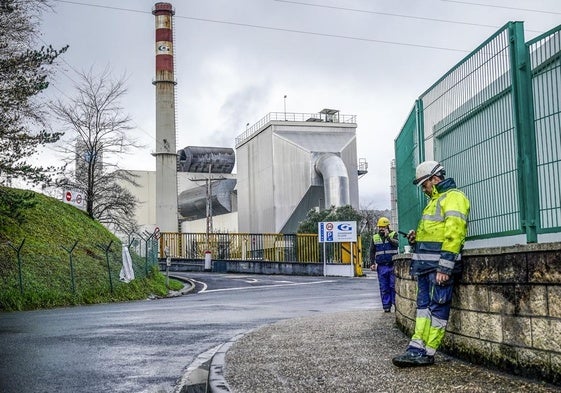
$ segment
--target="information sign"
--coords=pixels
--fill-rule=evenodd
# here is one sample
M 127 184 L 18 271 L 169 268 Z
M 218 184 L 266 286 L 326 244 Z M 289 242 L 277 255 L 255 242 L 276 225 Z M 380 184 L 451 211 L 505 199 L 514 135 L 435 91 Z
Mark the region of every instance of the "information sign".
M 318 222 L 318 238 L 320 243 L 354 242 L 358 241 L 357 240 L 356 221 L 352 221 L 348 222 Z

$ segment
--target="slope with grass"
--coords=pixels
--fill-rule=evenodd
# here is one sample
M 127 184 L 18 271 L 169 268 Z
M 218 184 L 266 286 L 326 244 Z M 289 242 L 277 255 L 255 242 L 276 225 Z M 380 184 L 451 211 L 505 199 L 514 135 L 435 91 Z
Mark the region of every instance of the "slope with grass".
M 133 268 L 136 278 L 129 283 L 119 282 L 119 275 L 122 265 L 122 246 L 120 240 L 103 226 L 75 207 L 44 195 L 28 191 L 0 187 L 0 235 L 0 311 L 9 311 L 148 298 L 152 295 L 165 296 L 168 291 L 164 276 L 157 270 L 157 264 L 146 270 L 145 259 L 133 254 Z M 11 213 L 8 201 L 20 198 L 26 201 L 18 207 L 10 207 L 17 213 Z M 175 290 L 180 289 L 182 284 L 172 280 L 169 285 Z

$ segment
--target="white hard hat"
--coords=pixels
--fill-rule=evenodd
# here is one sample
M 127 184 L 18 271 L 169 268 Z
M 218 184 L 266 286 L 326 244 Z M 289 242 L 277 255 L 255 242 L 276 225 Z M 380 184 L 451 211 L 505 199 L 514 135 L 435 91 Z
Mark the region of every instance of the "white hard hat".
M 414 184 L 419 186 L 423 184 L 427 180 L 431 177 L 438 174 L 444 175 L 445 173 L 444 167 L 437 161 L 424 161 L 416 167 Z

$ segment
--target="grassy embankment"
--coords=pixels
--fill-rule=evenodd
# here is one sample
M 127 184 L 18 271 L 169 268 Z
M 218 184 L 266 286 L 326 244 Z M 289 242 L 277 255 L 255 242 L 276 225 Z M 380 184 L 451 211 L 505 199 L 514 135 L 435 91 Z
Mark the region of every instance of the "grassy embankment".
M 91 219 L 82 211 L 70 205 L 38 193 L 32 193 L 31 206 L 22 210 L 20 219 L 13 218 L 8 214 L 1 214 L 7 207 L 0 208 L 0 311 L 26 310 L 52 307 L 143 299 L 152 296 L 165 296 L 169 289 L 177 290 L 183 286 L 179 281 L 171 280 L 167 288 L 165 277 L 158 271 L 157 266 L 146 267 L 145 259 L 132 253 L 135 278 L 129 283 L 119 282 L 119 275 L 122 265 L 122 246 L 120 241 L 101 224 Z M 2 187 L 0 192 L 18 195 L 30 192 Z M 11 247 L 20 248 L 21 275 L 16 251 Z M 104 248 L 108 247 L 112 241 L 109 253 L 109 269 Z M 77 240 L 74 250 L 69 253 Z M 111 281 L 107 270 L 111 272 Z

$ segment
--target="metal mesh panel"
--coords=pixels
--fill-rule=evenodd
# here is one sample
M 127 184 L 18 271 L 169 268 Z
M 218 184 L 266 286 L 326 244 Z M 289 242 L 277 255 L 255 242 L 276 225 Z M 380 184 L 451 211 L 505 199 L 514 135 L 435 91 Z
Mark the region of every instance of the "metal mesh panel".
M 415 229 L 422 212 L 422 203 L 423 199 L 419 188 L 413 185 L 412 181 L 415 177 L 415 168 L 420 161 L 419 140 L 417 122 L 417 105 L 412 110 L 399 135 L 395 140 L 396 162 L 396 181 L 398 212 L 398 224 L 400 229 L 404 231 L 411 229 Z
M 561 25 L 555 29 L 533 40 L 528 43 L 532 73 L 532 86 L 533 92 L 538 174 L 540 197 L 540 220 L 542 232 L 557 230 L 561 227 L 561 168 L 561 32 Z
M 517 138 L 512 113 L 513 102 L 511 67 L 509 44 L 509 29 L 505 27 L 490 38 L 444 76 L 420 97 L 423 103 L 425 143 L 425 159 L 437 159 L 445 166 L 448 176 L 453 177 L 458 185 L 469 197 L 472 205 L 469 228 L 469 237 L 503 233 L 520 233 L 517 162 Z

